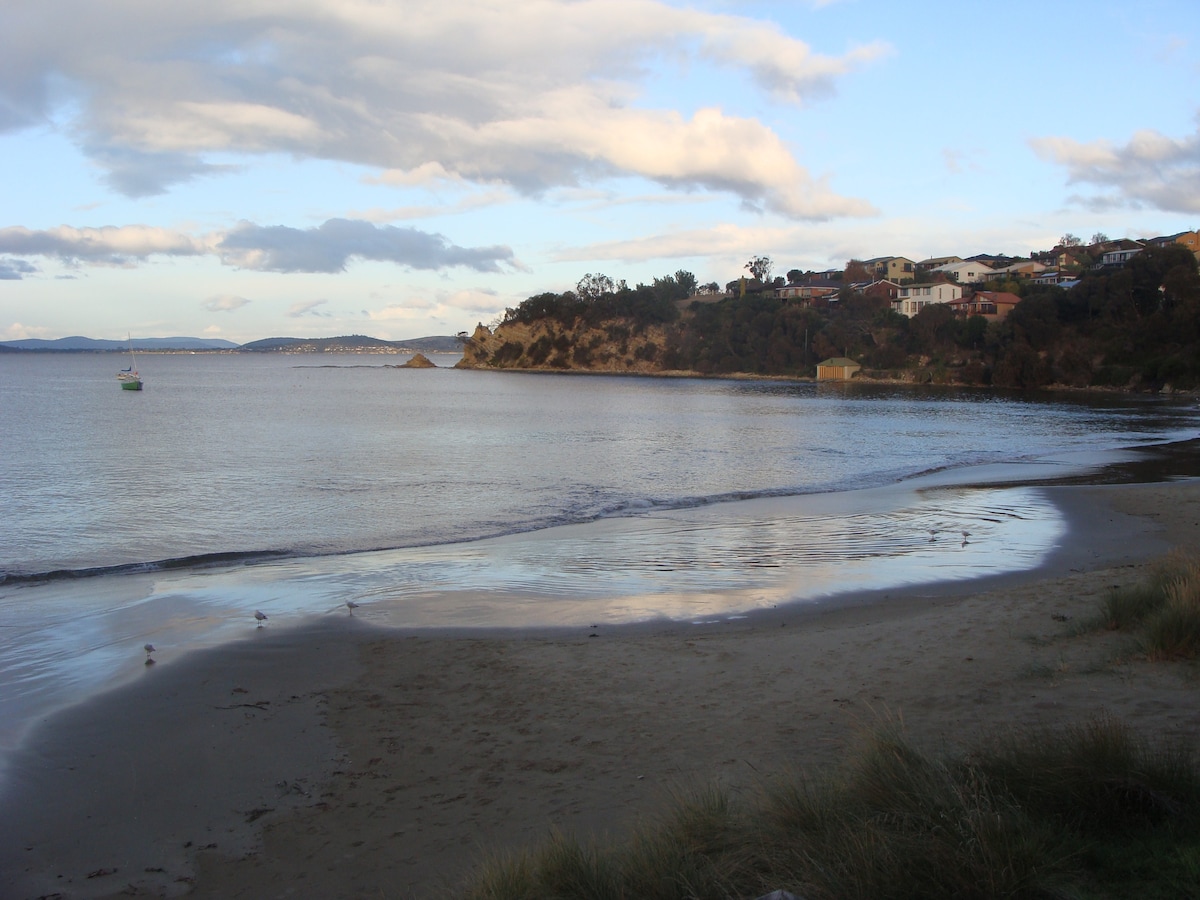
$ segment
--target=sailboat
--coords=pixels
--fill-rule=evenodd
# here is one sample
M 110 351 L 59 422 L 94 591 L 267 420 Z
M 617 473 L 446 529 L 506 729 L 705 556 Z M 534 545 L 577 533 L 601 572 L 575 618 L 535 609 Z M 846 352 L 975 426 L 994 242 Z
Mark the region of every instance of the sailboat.
M 142 379 L 136 369 L 136 363 L 130 337 L 129 342 L 129 350 L 131 362 L 130 367 L 118 371 L 117 378 L 122 390 L 141 391 L 143 387 Z

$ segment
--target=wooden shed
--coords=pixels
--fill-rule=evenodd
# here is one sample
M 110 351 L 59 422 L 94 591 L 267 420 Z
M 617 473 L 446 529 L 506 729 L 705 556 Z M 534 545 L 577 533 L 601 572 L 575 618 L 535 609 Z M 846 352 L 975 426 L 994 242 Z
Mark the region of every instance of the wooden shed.
M 848 380 L 861 369 L 861 365 L 851 359 L 842 357 L 828 359 L 817 364 L 817 381 L 823 381 Z

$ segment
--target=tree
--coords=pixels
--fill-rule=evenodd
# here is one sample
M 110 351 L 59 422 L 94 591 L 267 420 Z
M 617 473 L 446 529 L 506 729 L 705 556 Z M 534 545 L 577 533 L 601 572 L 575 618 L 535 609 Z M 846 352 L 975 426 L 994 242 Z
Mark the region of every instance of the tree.
M 847 262 L 844 272 L 843 279 L 846 283 L 853 283 L 871 280 L 871 274 L 863 261 L 856 259 L 852 259 Z
M 1072 233 L 1065 233 L 1059 240 L 1058 246 L 1066 248 L 1072 248 L 1082 246 L 1082 240 L 1077 236 Z
M 753 257 L 744 268 L 750 271 L 751 275 L 756 279 L 764 284 L 769 284 L 771 280 L 771 274 L 773 263 L 769 257 L 765 256 Z
M 1091 246 L 1108 243 L 1110 239 L 1104 232 L 1097 232 L 1092 237 L 1090 243 Z
M 626 283 L 622 280 L 618 282 L 606 275 L 587 273 L 576 285 L 576 295 L 586 302 L 593 302 L 604 296 L 626 289 Z
M 680 270 L 675 273 L 674 278 L 685 298 L 693 296 L 698 292 L 698 280 L 694 274 L 685 270 Z

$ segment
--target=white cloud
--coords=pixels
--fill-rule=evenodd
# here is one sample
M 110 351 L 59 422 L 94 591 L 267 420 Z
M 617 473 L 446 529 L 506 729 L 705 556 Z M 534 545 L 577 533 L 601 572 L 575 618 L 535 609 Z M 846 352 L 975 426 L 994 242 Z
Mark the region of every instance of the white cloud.
M 246 298 L 234 295 L 216 295 L 205 300 L 202 305 L 206 309 L 213 312 L 231 312 L 248 305 L 251 301 Z
M 217 255 L 224 264 L 257 271 L 334 273 L 343 271 L 351 258 L 390 262 L 413 269 L 430 270 L 463 267 L 483 272 L 500 272 L 502 263 L 516 265 L 511 248 L 504 246 L 469 248 L 457 246 L 441 235 L 410 228 L 379 226 L 361 220 L 331 219 L 316 228 L 300 229 L 284 226 L 263 226 L 245 222 L 230 230 L 197 237 L 173 230 L 141 225 L 82 228 L 64 226 L 38 231 L 16 226 L 0 229 L 0 253 L 38 255 L 57 258 L 72 264 L 115 265 L 128 266 L 156 255 L 181 256 Z
M 331 273 L 343 271 L 350 257 L 395 263 L 416 269 L 434 270 L 462 266 L 484 272 L 500 272 L 500 263 L 513 257 L 508 247 L 463 248 L 452 244 L 440 235 L 397 226 L 378 226 L 360 220 L 330 219 L 317 228 L 299 229 L 283 226 L 266 227 L 245 223 L 224 235 L 217 246 L 222 262 L 242 268 L 262 271 Z
M 0 331 L 0 338 L 7 341 L 16 340 L 39 339 L 53 339 L 54 332 L 49 328 L 36 326 L 28 326 L 15 322 Z
M 290 306 L 286 314 L 289 318 L 300 318 L 308 316 L 313 316 L 325 318 L 332 317 L 332 314 L 322 310 L 319 308 L 328 303 L 327 298 L 313 301 L 297 301 Z
M 1032 139 L 1031 143 L 1038 156 L 1067 168 L 1069 183 L 1092 185 L 1099 189 L 1097 193 L 1073 198 L 1096 210 L 1120 207 L 1149 208 L 1167 212 L 1188 213 L 1200 212 L 1200 127 L 1196 133 L 1182 139 L 1171 138 L 1153 130 L 1137 131 L 1123 147 L 1104 140 L 1083 143 L 1062 136 Z
M 684 67 L 696 60 L 744 73 L 775 98 L 802 105 L 830 93 L 838 79 L 888 53 L 886 45 L 872 42 L 838 55 L 824 55 L 766 20 L 682 8 L 660 0 L 311 0 L 303 5 L 284 0 L 211 0 L 203 4 L 146 4 L 136 0 L 11 0 L 21 11 L 5 20 L 7 55 L 0 69 L 0 128 L 17 128 L 78 107 L 72 127 L 115 189 L 134 197 L 158 193 L 177 183 L 221 172 L 205 155 L 274 153 L 351 162 L 381 169 L 386 182 L 412 184 L 460 180 L 507 185 L 529 194 L 621 174 L 646 177 L 675 188 L 731 191 L 754 205 L 803 219 L 867 214 L 868 204 L 840 196 L 801 169 L 781 140 L 761 123 L 710 109 L 694 113 L 638 107 L 639 88 L 651 62 L 673 57 Z M 45 85 L 53 81 L 70 105 L 56 105 Z
M 166 229 L 140 225 L 79 228 L 64 225 L 44 230 L 33 230 L 19 226 L 0 228 L 0 252 L 53 257 L 72 263 L 84 262 L 101 265 L 128 265 L 132 260 L 143 259 L 151 255 L 192 256 L 211 252 L 204 240 Z

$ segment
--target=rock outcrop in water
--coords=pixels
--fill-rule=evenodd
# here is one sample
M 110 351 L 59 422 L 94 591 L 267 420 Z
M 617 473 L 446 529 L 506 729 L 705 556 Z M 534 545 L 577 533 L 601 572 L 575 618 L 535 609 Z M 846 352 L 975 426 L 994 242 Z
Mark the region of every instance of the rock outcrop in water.
M 411 359 L 404 363 L 396 367 L 398 368 L 437 368 L 436 364 L 420 353 L 416 353 Z

